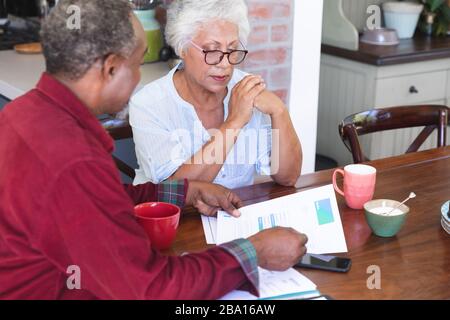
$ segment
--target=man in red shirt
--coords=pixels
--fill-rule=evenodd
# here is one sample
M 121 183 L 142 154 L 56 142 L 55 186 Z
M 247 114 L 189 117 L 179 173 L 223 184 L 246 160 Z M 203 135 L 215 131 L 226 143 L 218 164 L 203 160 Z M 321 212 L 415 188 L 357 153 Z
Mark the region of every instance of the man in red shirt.
M 240 202 L 236 195 L 222 187 L 199 182 L 171 181 L 158 185 L 123 186 L 111 156 L 113 141 L 97 120 L 96 115 L 117 113 L 125 105 L 140 79 L 140 65 L 147 46 L 145 33 L 132 11 L 127 0 L 61 0 L 43 26 L 42 37 L 47 70 L 42 76 L 36 88 L 6 106 L 0 115 L 0 299 L 216 299 L 236 288 L 258 293 L 258 277 L 257 266 L 273 270 L 282 270 L 292 266 L 305 252 L 306 237 L 291 229 L 275 228 L 261 232 L 247 239 L 239 239 L 197 254 L 189 254 L 179 257 L 164 256 L 152 248 L 148 238 L 133 216 L 133 205 L 147 201 L 170 201 L 181 206 L 188 204 L 196 206 L 202 213 L 213 214 L 220 206 L 235 215 Z M 67 24 L 69 5 L 77 5 L 81 10 L 81 29 L 72 29 Z M 72 266 L 79 268 L 81 289 L 67 287 L 67 271 Z

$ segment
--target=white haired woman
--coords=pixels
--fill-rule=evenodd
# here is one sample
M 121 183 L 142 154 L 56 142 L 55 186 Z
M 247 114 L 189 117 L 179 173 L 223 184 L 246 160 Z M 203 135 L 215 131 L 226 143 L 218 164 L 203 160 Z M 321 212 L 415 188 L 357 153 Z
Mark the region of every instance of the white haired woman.
M 174 0 L 169 8 L 166 29 L 166 39 L 183 62 L 172 70 L 166 76 L 147 85 L 132 98 L 130 104 L 130 122 L 132 126 L 139 168 L 136 172 L 135 184 L 151 181 L 155 183 L 168 179 L 192 179 L 218 183 L 229 188 L 234 188 L 252 184 L 256 175 L 271 175 L 275 182 L 284 185 L 294 185 L 300 175 L 302 160 L 301 146 L 285 106 L 276 95 L 266 90 L 265 82 L 260 76 L 247 74 L 234 67 L 243 62 L 248 52 L 245 47 L 250 30 L 247 7 L 244 0 Z

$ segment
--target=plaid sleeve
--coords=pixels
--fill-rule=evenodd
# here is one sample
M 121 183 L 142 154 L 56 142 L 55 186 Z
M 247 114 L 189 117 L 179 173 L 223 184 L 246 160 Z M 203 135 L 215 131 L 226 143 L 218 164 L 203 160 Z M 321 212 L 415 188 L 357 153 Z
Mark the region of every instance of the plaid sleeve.
M 157 201 L 162 202 L 170 203 L 178 206 L 181 208 L 185 206 L 186 197 L 188 186 L 188 182 L 185 178 L 185 180 L 180 180 L 164 181 L 157 185 Z
M 256 251 L 254 247 L 250 241 L 246 239 L 239 239 L 220 245 L 220 247 L 224 249 L 229 253 L 235 257 L 240 264 L 244 272 L 249 280 L 256 291 L 257 295 L 259 295 L 259 278 L 257 258 Z

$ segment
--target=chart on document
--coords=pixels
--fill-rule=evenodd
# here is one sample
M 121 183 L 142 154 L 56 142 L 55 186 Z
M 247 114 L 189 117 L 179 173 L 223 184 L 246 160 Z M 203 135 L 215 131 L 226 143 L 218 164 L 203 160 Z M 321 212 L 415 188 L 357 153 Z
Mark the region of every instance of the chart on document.
M 310 253 L 322 254 L 329 253 L 347 252 L 347 247 L 335 195 L 332 185 L 328 185 L 263 202 L 240 208 L 241 213 L 241 217 L 235 218 L 222 211 L 218 212 L 217 223 L 217 229 L 216 240 L 218 244 L 224 243 L 239 238 L 246 238 L 262 230 L 275 227 L 291 227 L 298 231 L 307 235 L 309 240 L 306 246 Z

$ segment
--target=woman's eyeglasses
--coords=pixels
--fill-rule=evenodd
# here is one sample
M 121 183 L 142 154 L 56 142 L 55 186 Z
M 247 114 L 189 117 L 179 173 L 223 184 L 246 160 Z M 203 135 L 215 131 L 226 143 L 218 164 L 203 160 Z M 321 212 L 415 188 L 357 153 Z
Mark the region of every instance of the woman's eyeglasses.
M 203 52 L 204 54 L 205 63 L 209 65 L 216 65 L 222 62 L 225 55 L 226 55 L 228 60 L 231 65 L 236 65 L 242 63 L 248 54 L 248 50 L 231 50 L 227 52 L 224 52 L 220 50 L 205 50 L 196 44 L 192 41 L 190 41 L 194 47 Z

